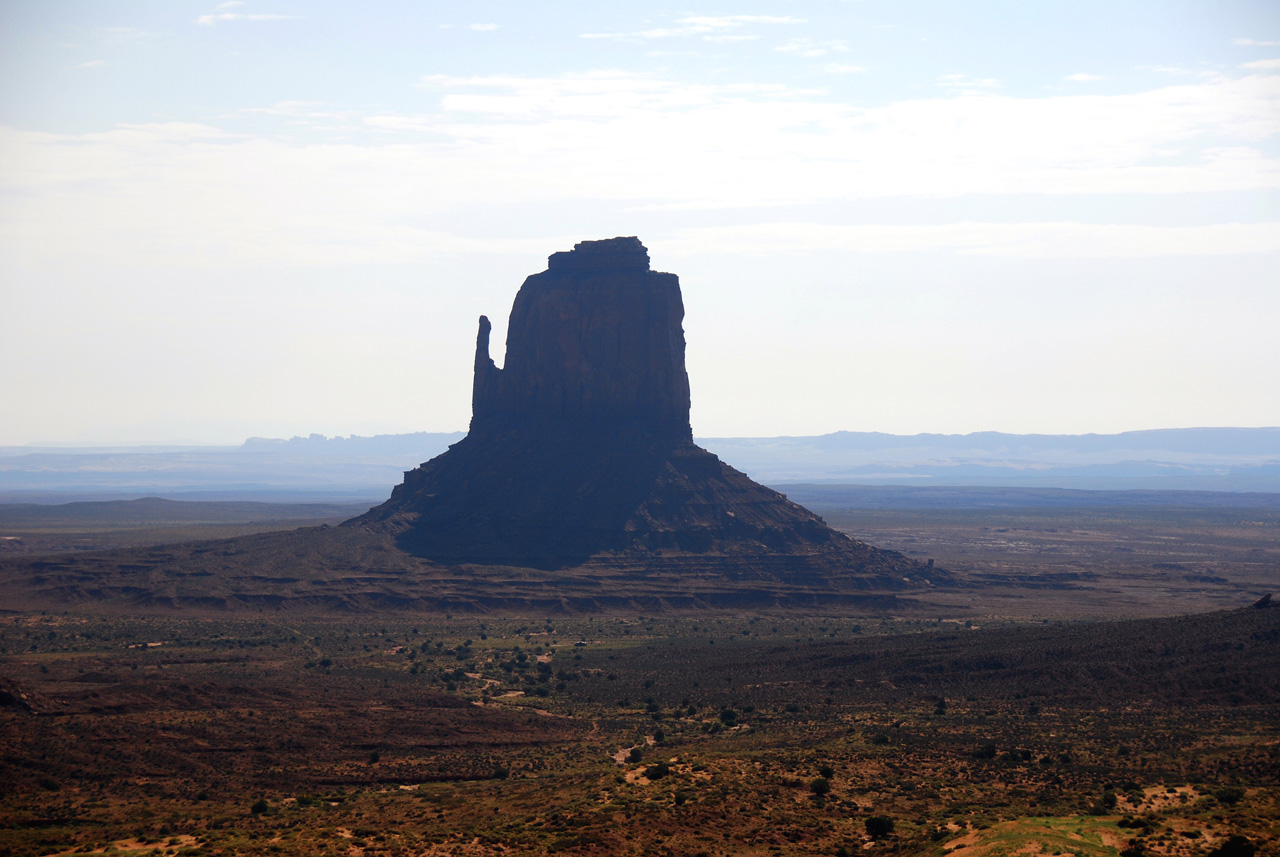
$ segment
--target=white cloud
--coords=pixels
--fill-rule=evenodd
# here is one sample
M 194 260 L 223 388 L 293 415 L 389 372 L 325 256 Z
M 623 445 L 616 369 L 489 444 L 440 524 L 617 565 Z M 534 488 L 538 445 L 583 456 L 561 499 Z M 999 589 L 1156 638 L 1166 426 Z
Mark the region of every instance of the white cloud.
M 775 222 L 739 226 L 703 227 L 680 230 L 674 237 L 653 244 L 653 250 L 669 256 L 687 256 L 708 253 L 750 256 L 837 251 L 859 253 L 911 253 L 946 251 L 967 255 L 1046 259 L 1263 254 L 1280 254 L 1280 222 L 1218 224 L 1203 226 L 1159 226 L 1062 222 L 1002 223 L 971 222 L 931 225 L 833 225 L 821 223 Z
M 140 42 L 161 37 L 161 33 L 130 27 L 113 26 L 101 28 L 99 34 L 103 41 L 112 44 L 116 44 Z
M 1257 40 L 1250 38 L 1239 38 L 1234 40 L 1234 44 L 1241 46 L 1266 47 L 1280 47 L 1280 40 Z
M 242 0 L 228 0 L 214 7 L 213 13 L 202 15 L 195 19 L 196 24 L 206 26 L 212 26 L 220 22 L 282 20 L 297 19 L 299 16 L 285 14 L 230 12 L 224 10 L 237 8 L 246 5 Z
M 1254 70 L 1280 70 L 1280 58 L 1272 58 L 1245 63 L 1240 66 L 1243 68 Z
M 800 56 L 813 58 L 820 57 L 832 52 L 845 52 L 849 50 L 845 42 L 838 40 L 814 40 L 806 38 L 795 38 L 775 48 L 776 51 L 794 53 Z
M 305 126 L 318 130 L 355 130 L 358 126 L 349 124 L 360 121 L 360 116 L 355 111 L 326 109 L 324 102 L 298 101 L 281 101 L 269 107 L 253 108 L 244 108 L 236 112 L 242 114 L 264 116 L 275 116 L 289 119 L 292 124 Z
M 856 65 L 835 63 L 830 63 L 823 67 L 826 72 L 836 74 L 850 74 L 863 73 L 867 71 L 866 67 Z
M 1095 82 L 1103 80 L 1104 76 L 1085 73 L 1076 73 L 1065 76 L 1064 80 L 1075 82 Z
M 102 67 L 106 65 L 106 62 L 102 60 L 91 60 L 74 66 L 75 69 L 90 69 Z
M 498 25 L 494 23 L 475 23 L 468 25 L 468 29 L 475 31 L 492 31 L 498 29 Z
M 751 24 L 785 24 L 804 23 L 805 19 L 788 16 L 748 15 L 727 16 L 688 16 L 676 20 L 678 26 L 655 28 L 640 31 L 620 33 L 581 33 L 580 38 L 630 40 L 701 36 L 709 41 L 727 41 L 732 34 L 726 34 L 725 30 L 735 30 Z
M 696 85 L 647 75 L 600 73 L 546 78 L 434 76 L 423 83 L 439 95 L 439 107 L 417 114 L 341 116 L 364 130 L 346 144 L 290 142 L 273 134 L 232 134 L 217 127 L 176 123 L 123 126 L 104 134 L 56 135 L 5 129 L 0 133 L 0 256 L 29 265 L 59 264 L 74 259 L 193 265 L 279 260 L 300 264 L 411 261 L 463 247 L 431 224 L 452 210 L 494 206 L 600 205 L 642 210 L 744 211 L 753 208 L 902 197 L 951 197 L 975 194 L 1167 194 L 1280 189 L 1280 161 L 1261 146 L 1280 137 L 1280 76 L 1252 75 L 1126 94 L 1015 98 L 992 93 L 909 100 L 867 110 L 824 99 L 819 93 L 764 85 Z M 822 233 L 869 247 L 877 241 L 991 255 L 1208 252 L 1213 245 L 1253 253 L 1275 237 L 1272 225 L 1230 225 L 1182 232 L 1078 223 L 1016 227 L 964 224 L 946 227 Z M 260 111 L 283 121 L 332 118 L 324 106 L 288 101 Z
M 937 83 L 940 87 L 955 89 L 976 90 L 1000 88 L 1001 84 L 998 80 L 989 78 L 976 78 L 960 74 L 947 74 L 939 77 Z

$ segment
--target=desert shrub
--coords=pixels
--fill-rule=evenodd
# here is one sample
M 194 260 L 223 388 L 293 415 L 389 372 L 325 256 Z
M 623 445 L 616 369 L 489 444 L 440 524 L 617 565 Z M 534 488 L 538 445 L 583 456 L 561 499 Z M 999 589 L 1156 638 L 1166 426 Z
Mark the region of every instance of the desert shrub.
M 1254 857 L 1256 847 L 1252 842 L 1243 836 L 1237 834 L 1233 834 L 1221 844 L 1209 852 L 1208 857 Z
M 1112 790 L 1106 790 L 1103 794 L 1098 802 L 1094 803 L 1089 809 L 1090 815 L 1104 815 L 1115 809 L 1117 802 L 1117 796 Z
M 1242 800 L 1245 796 L 1245 792 L 1242 788 L 1236 787 L 1222 787 L 1212 791 L 1212 795 L 1221 803 L 1225 805 L 1233 805 Z
M 830 785 L 828 780 L 822 776 L 810 781 L 809 788 L 816 796 L 821 798 L 830 792 Z
M 895 825 L 893 819 L 882 815 L 868 817 L 864 821 L 864 825 L 867 833 L 873 840 L 877 840 L 889 835 L 893 832 Z
M 260 815 L 269 809 L 269 805 L 265 798 L 260 798 L 252 804 L 250 808 L 251 813 L 255 815 Z

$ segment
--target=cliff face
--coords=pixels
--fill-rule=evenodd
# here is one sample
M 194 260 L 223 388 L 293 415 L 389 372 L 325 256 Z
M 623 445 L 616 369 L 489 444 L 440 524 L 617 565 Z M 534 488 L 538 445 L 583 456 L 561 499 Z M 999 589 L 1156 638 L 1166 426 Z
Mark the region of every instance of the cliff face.
M 489 355 L 489 319 L 481 316 L 475 363 L 472 434 L 494 433 L 513 426 L 550 431 L 557 426 L 593 426 L 605 431 L 627 427 L 674 439 L 691 439 L 689 384 L 684 362 L 683 307 L 677 276 L 649 271 L 648 252 L 635 237 L 577 243 L 573 251 L 551 255 L 547 271 L 527 277 L 515 300 L 508 329 L 505 368 L 498 369 Z
M 509 323 L 505 366 L 499 369 L 489 355 L 490 322 L 481 316 L 474 364 L 473 417 L 469 435 L 440 456 L 409 472 L 388 501 L 348 524 L 393 532 L 401 549 L 439 563 L 557 569 L 595 563 L 647 573 L 666 572 L 781 581 L 837 589 L 899 589 L 925 581 L 947 582 L 946 572 L 855 541 L 828 528 L 820 518 L 746 477 L 691 442 L 689 385 L 684 359 L 683 306 L 677 277 L 650 271 L 647 251 L 635 237 L 578 243 L 573 251 L 551 255 L 547 271 L 528 277 L 516 297 Z

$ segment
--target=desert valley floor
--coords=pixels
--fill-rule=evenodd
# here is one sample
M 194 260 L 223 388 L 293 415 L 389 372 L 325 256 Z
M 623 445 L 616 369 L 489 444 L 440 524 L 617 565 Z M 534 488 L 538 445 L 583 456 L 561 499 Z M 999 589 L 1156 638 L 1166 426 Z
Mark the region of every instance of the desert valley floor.
M 81 606 L 0 614 L 0 854 L 683 855 L 1004 854 L 1245 857 L 1276 852 L 1280 812 L 1280 610 L 1253 606 L 1277 581 L 1279 511 L 1272 505 L 1007 506 L 931 508 L 802 497 L 833 525 L 869 542 L 935 559 L 965 582 L 903 611 L 699 611 L 655 615 L 353 614 L 165 612 L 136 616 Z M 157 543 L 270 529 L 277 524 L 187 509 L 177 522 L 153 511 L 145 521 L 3 519 L 7 553 Z M 290 526 L 346 512 L 323 508 L 312 517 L 285 515 Z

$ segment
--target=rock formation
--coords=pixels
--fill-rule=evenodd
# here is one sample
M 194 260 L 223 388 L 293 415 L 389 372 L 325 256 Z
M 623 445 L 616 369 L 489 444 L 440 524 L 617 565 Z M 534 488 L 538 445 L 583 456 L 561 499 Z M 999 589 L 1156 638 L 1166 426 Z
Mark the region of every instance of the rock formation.
M 550 257 L 547 271 L 528 277 L 514 300 L 502 369 L 489 357 L 490 322 L 481 316 L 475 359 L 472 420 L 469 434 L 445 453 L 409 472 L 388 501 L 346 525 L 391 533 L 404 551 L 440 564 L 558 569 L 593 564 L 645 572 L 671 572 L 781 581 L 841 589 L 899 589 L 911 584 L 948 582 L 948 573 L 892 552 L 875 549 L 831 530 L 815 515 L 744 476 L 692 442 L 689 383 L 684 361 L 683 306 L 677 276 L 649 270 L 648 252 L 636 237 L 584 242 Z
M 598 432 L 634 428 L 673 439 L 691 440 L 689 383 L 684 363 L 683 306 L 677 276 L 650 271 L 647 251 L 636 237 L 578 243 L 573 251 L 552 254 L 547 271 L 528 277 L 515 298 L 509 324 L 505 369 L 498 369 L 488 354 L 489 320 L 481 316 L 476 356 L 471 433 L 484 435 L 517 426 L 523 431 L 554 431 L 567 426 L 591 427 Z

